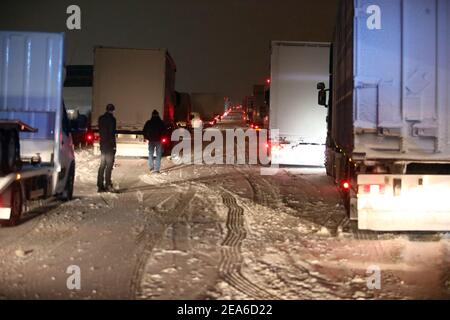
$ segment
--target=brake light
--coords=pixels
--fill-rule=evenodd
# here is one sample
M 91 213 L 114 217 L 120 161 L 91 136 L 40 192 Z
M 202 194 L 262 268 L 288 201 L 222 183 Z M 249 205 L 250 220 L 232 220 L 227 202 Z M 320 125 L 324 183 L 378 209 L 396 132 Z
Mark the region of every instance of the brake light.
M 351 189 L 351 185 L 349 181 L 344 180 L 344 181 L 341 182 L 341 188 L 345 191 L 347 191 Z
M 166 138 L 162 138 L 162 142 L 164 145 L 167 141 L 167 139 Z
M 94 140 L 94 135 L 90 133 L 86 135 L 86 139 L 89 143 L 90 142 Z

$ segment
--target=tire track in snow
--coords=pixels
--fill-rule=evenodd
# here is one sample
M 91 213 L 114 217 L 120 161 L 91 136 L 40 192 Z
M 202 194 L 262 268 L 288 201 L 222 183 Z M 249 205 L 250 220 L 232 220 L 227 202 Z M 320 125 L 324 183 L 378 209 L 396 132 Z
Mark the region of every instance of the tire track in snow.
M 151 256 L 153 248 L 157 242 L 161 240 L 161 235 L 173 224 L 177 222 L 180 217 L 184 215 L 186 209 L 197 192 L 190 187 L 179 200 L 175 208 L 171 211 L 173 215 L 169 216 L 163 213 L 158 222 L 159 226 L 155 226 L 155 217 L 153 216 L 147 221 L 143 231 L 138 236 L 138 241 L 143 243 L 141 250 L 137 250 L 138 258 L 133 274 L 130 285 L 130 291 L 134 299 L 137 299 L 143 295 L 141 285 L 147 262 Z M 160 232 L 155 232 L 156 229 Z
M 242 270 L 243 258 L 241 252 L 241 247 L 243 240 L 245 240 L 247 233 L 245 229 L 244 212 L 243 208 L 238 205 L 235 198 L 229 193 L 223 193 L 222 195 L 223 203 L 228 207 L 228 215 L 226 224 L 228 231 L 221 248 L 221 260 L 219 266 L 219 271 L 222 278 L 230 285 L 237 290 L 255 299 L 276 299 L 278 298 L 257 285 L 243 275 Z
M 244 179 L 250 187 L 253 194 L 253 201 L 263 206 L 268 207 L 275 205 L 278 206 L 279 200 L 279 192 L 274 185 L 259 175 L 255 175 L 247 172 L 237 166 L 234 166 L 235 171 L 239 173 Z M 251 167 L 247 165 L 245 169 L 251 172 Z

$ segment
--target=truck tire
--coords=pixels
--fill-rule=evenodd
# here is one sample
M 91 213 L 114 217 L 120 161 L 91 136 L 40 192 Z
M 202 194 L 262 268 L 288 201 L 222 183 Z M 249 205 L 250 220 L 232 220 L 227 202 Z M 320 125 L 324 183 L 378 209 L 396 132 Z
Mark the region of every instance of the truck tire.
M 11 187 L 11 198 L 10 202 L 11 210 L 11 215 L 9 220 L 2 220 L 0 225 L 4 226 L 9 227 L 17 225 L 20 221 L 23 209 L 23 197 L 21 188 L 20 183 L 15 182 Z
M 75 169 L 74 164 L 72 164 L 69 171 L 67 179 L 65 188 L 61 198 L 64 201 L 71 201 L 73 198 L 74 181 L 75 177 Z

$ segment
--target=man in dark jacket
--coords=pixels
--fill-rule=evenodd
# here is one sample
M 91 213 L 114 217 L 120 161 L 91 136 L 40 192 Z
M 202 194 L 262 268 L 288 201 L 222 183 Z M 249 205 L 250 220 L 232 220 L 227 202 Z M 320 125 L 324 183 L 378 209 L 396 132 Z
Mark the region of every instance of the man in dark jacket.
M 97 182 L 98 192 L 113 192 L 114 190 L 111 179 L 112 171 L 114 163 L 116 150 L 116 120 L 113 114 L 115 110 L 114 104 L 108 104 L 106 108 L 106 112 L 98 118 L 98 123 L 100 138 L 101 161 L 99 169 Z
M 144 137 L 148 142 L 149 150 L 149 154 L 148 163 L 150 171 L 154 171 L 156 173 L 160 173 L 160 169 L 162 152 L 162 140 L 164 136 L 165 132 L 165 127 L 164 123 L 161 119 L 157 110 L 152 111 L 152 118 L 147 121 L 143 129 L 143 133 Z M 153 157 L 156 152 L 156 158 Z

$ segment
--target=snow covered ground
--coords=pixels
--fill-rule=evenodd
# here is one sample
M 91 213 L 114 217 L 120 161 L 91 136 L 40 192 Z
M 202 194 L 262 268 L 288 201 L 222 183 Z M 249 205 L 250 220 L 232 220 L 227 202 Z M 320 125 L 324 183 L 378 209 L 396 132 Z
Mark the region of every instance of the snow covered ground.
M 162 175 L 148 175 L 145 159 L 118 159 L 112 175 L 119 194 L 97 194 L 95 184 L 99 158 L 86 151 L 78 151 L 77 156 L 75 200 L 67 203 L 49 202 L 27 214 L 18 227 L 0 229 L 0 298 L 106 299 L 374 299 L 450 298 L 450 237 L 446 234 L 371 233 L 355 231 L 346 217 L 340 198 L 333 184 L 321 169 L 283 169 L 273 176 L 261 176 L 258 166 L 237 166 L 175 165 L 167 159 L 163 160 Z M 81 290 L 67 289 L 67 268 L 74 265 L 81 268 Z M 368 289 L 367 280 L 373 267 L 380 269 L 381 289 Z

